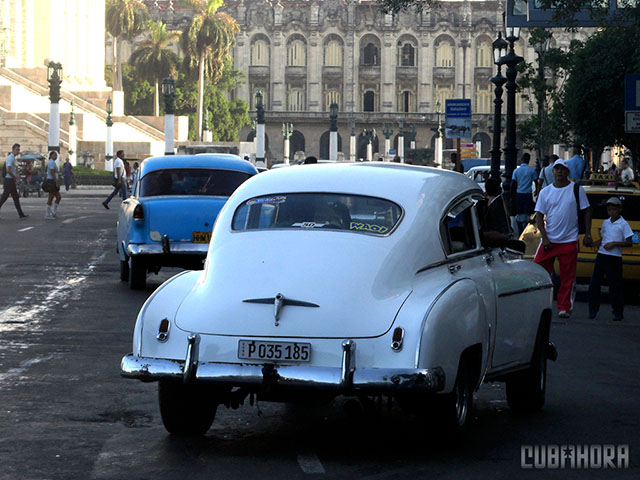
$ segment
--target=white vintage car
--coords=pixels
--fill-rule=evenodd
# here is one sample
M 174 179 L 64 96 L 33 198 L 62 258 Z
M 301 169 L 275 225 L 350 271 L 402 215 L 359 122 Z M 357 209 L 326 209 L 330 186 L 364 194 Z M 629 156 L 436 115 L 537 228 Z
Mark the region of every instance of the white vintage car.
M 508 403 L 513 410 L 528 411 L 540 409 L 544 403 L 547 358 L 555 359 L 555 349 L 549 341 L 552 286 L 548 273 L 513 249 L 482 246 L 483 193 L 475 182 L 457 173 L 415 166 L 377 163 L 314 165 L 264 172 L 243 183 L 224 206 L 215 224 L 204 271 L 183 271 L 160 286 L 143 305 L 134 328 L 133 352 L 122 359 L 122 376 L 147 381 L 158 381 L 160 411 L 165 428 L 172 434 L 203 434 L 211 427 L 218 405 L 238 406 L 249 394 L 265 401 L 296 401 L 312 398 L 392 396 L 402 405 L 431 413 L 433 404 L 442 409 L 439 417 L 455 430 L 463 430 L 470 418 L 473 393 L 483 381 L 506 381 Z

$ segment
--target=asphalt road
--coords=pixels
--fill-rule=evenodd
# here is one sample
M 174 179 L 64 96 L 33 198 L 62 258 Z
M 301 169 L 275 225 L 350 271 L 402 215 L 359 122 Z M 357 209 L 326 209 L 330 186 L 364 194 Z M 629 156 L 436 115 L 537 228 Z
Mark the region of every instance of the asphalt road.
M 605 307 L 599 320 L 588 321 L 584 301 L 578 304 L 574 316 L 567 321 L 554 320 L 551 335 L 559 350 L 558 363 L 550 363 L 547 402 L 542 414 L 520 417 L 510 414 L 501 384 L 486 384 L 476 393 L 473 426 L 465 439 L 455 444 L 440 441 L 429 424 L 388 405 L 361 415 L 346 414 L 344 398 L 322 408 L 263 403 L 234 410 L 220 407 L 214 426 L 204 438 L 185 440 L 169 436 L 162 426 L 157 405 L 156 386 L 119 377 L 120 358 L 131 350 L 131 335 L 137 311 L 154 288 L 178 270 L 168 270 L 150 278 L 146 291 L 133 292 L 119 280 L 115 243 L 115 219 L 119 200 L 115 199 L 109 212 L 100 205 L 103 192 L 65 194 L 57 221 L 44 221 L 44 199 L 29 198 L 22 201 L 30 219 L 19 221 L 9 200 L 0 213 L 0 479 L 288 479 L 314 477 L 345 479 L 466 478 L 640 478 L 640 306 L 627 306 L 625 322 L 612 323 Z M 521 450 L 526 445 L 603 445 L 629 445 L 629 469 L 521 469 Z

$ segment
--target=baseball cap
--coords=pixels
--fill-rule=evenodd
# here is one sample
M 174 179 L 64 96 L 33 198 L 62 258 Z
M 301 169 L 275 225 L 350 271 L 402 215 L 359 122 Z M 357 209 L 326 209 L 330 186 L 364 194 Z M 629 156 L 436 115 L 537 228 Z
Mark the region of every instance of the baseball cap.
M 553 164 L 552 168 L 554 168 L 559 165 L 564 167 L 568 169 L 567 161 L 563 159 L 557 159 Z
M 622 203 L 620 199 L 616 197 L 612 197 L 608 199 L 606 203 L 607 205 L 612 204 L 610 205 L 622 206 Z

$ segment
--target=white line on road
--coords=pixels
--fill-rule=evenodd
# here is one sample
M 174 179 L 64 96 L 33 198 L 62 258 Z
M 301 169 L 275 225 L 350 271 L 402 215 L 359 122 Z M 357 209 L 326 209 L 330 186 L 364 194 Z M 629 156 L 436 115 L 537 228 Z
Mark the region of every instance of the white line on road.
M 29 227 L 28 227 L 21 229 L 19 229 L 18 232 L 22 232 L 30 230 L 36 228 L 33 226 Z
M 68 224 L 74 222 L 74 221 L 83 219 L 90 218 L 90 216 L 82 216 L 80 217 L 76 217 L 67 219 L 62 222 L 64 224 Z
M 303 472 L 307 474 L 324 474 L 325 470 L 322 464 L 316 454 L 311 452 L 305 453 L 298 453 L 297 458 L 298 463 Z

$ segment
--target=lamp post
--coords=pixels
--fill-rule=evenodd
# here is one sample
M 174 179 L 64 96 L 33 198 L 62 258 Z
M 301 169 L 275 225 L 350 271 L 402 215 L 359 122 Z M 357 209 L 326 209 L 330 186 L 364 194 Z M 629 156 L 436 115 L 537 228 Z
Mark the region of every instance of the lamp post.
M 77 166 L 77 127 L 75 119 L 74 109 L 75 105 L 73 99 L 70 104 L 69 129 L 69 156 L 70 162 L 72 166 Z
M 290 123 L 283 123 L 282 127 L 282 131 L 284 139 L 284 151 L 283 155 L 284 163 L 288 165 L 290 162 L 290 138 L 293 132 L 293 125 Z
M 337 161 L 338 143 L 338 129 L 337 125 L 338 111 L 338 107 L 337 103 L 331 103 L 330 108 L 330 132 L 329 159 L 333 161 Z
M 174 121 L 175 107 L 175 83 L 172 77 L 167 77 L 163 79 L 162 86 L 162 91 L 165 107 L 165 126 L 164 130 L 165 138 L 165 155 L 174 155 L 175 119 Z
M 505 161 L 505 174 L 509 187 L 512 174 L 516 167 L 517 160 L 516 133 L 516 79 L 517 73 L 516 66 L 524 59 L 515 53 L 514 44 L 519 38 L 520 27 L 505 27 L 506 39 L 509 44 L 509 50 L 507 54 L 501 58 L 501 63 L 507 66 L 506 74 L 507 80 L 506 84 L 507 96 L 507 121 L 504 151 Z
M 398 128 L 399 126 L 397 141 L 398 143 L 397 154 L 400 158 L 400 163 L 404 163 L 404 119 L 400 118 L 398 121 Z
M 372 161 L 373 153 L 373 140 L 375 136 L 375 129 L 364 129 L 363 134 L 367 141 L 366 158 L 367 161 Z
M 356 139 L 355 124 L 355 120 L 352 118 L 350 122 L 351 131 L 350 140 L 350 161 L 355 163 L 356 159 Z
M 49 86 L 50 110 L 49 121 L 48 144 L 48 150 L 53 151 L 60 152 L 60 116 L 59 105 L 63 71 L 62 64 L 50 61 L 48 65 L 47 72 L 47 78 Z
M 441 116 L 442 113 L 441 108 L 441 104 L 439 100 L 436 103 L 436 111 L 435 111 L 437 118 L 437 127 L 431 129 L 436 132 L 436 138 L 434 144 L 434 158 L 435 162 L 439 168 L 442 168 L 443 158 L 443 148 Z
M 506 54 L 508 43 L 502 37 L 502 33 L 498 32 L 498 38 L 492 43 L 493 49 L 494 62 L 497 66 L 497 74 L 489 80 L 495 85 L 495 89 L 493 129 L 493 140 L 491 152 L 491 176 L 498 179 L 500 178 L 501 149 L 500 150 L 502 109 L 503 99 L 502 101 L 503 87 L 507 80 L 501 73 L 502 64 L 502 59 Z
M 416 138 L 417 130 L 416 125 L 412 123 L 409 127 L 409 131 L 410 147 L 412 150 L 415 149 L 416 143 Z
M 534 43 L 533 47 L 538 57 L 538 84 L 536 90 L 536 97 L 538 121 L 538 133 L 536 157 L 536 164 L 539 170 L 541 166 L 541 160 L 548 150 L 548 146 L 544 137 L 544 128 L 546 121 L 545 101 L 546 99 L 546 83 L 544 75 L 544 57 L 546 53 L 550 48 L 552 33 L 544 31 L 545 36 Z
M 389 156 L 389 152 L 391 148 L 391 141 L 390 139 L 393 134 L 393 132 L 392 125 L 388 123 L 384 123 L 382 132 L 385 137 L 385 145 L 384 160 L 388 162 L 390 160 Z
M 266 168 L 265 156 L 265 123 L 263 101 L 263 96 L 261 92 L 256 93 L 256 163 L 262 162 Z
M 113 171 L 113 165 L 112 161 L 113 157 L 113 141 L 112 132 L 113 122 L 111 116 L 112 111 L 113 113 L 113 106 L 112 99 L 108 98 L 106 106 L 107 116 L 106 121 L 107 129 L 106 142 L 105 165 L 105 170 L 109 171 Z

